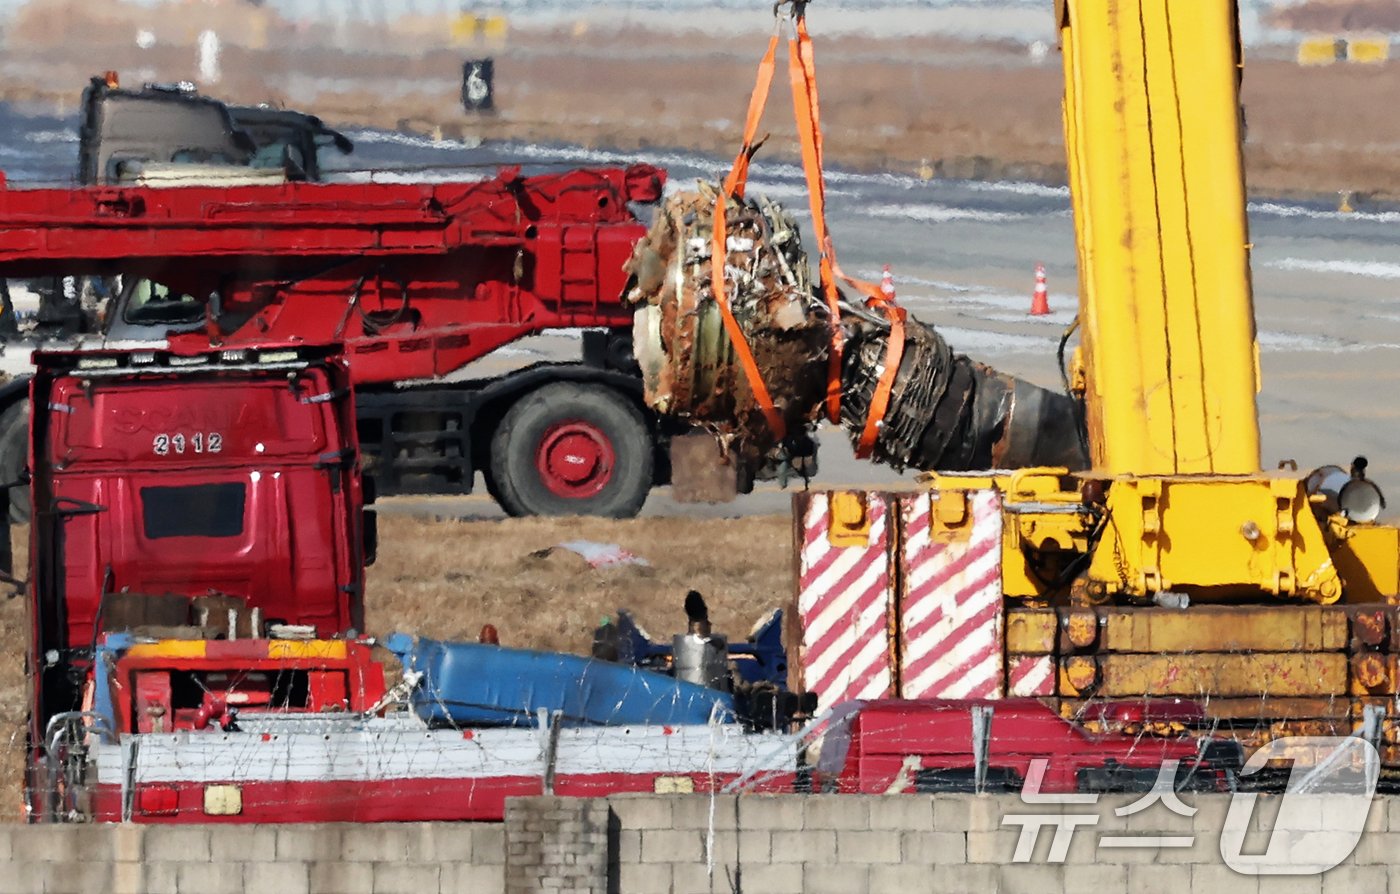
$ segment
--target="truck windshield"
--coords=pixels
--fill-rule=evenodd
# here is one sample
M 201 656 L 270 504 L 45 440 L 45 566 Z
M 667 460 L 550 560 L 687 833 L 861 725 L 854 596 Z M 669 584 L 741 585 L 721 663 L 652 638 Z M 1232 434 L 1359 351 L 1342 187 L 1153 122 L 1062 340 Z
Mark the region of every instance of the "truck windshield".
M 203 305 L 192 296 L 177 292 L 162 284 L 146 279 L 137 279 L 132 281 L 126 295 L 123 314 L 124 321 L 132 323 L 176 323 L 197 321 L 203 315 Z
M 300 147 L 292 143 L 284 141 L 279 141 L 260 146 L 252 158 L 251 166 L 255 168 L 284 168 L 289 162 L 298 169 L 305 170 L 306 162 L 303 151 Z

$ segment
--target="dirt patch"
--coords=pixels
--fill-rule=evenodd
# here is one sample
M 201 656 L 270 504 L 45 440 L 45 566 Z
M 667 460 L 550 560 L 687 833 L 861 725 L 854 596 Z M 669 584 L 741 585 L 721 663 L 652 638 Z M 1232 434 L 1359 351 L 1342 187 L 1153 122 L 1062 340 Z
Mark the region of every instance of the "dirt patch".
M 1297 5 L 1276 7 L 1265 14 L 1264 21 L 1271 27 L 1297 31 L 1356 31 L 1373 30 L 1387 32 L 1400 32 L 1400 7 L 1392 0 L 1312 0 Z
M 575 144 L 636 152 L 642 160 L 659 149 L 686 149 L 728 158 L 735 152 L 764 34 L 733 36 L 674 30 L 587 30 L 514 29 L 503 47 L 453 50 L 394 44 L 394 34 L 356 51 L 328 44 L 316 31 L 290 33 L 260 50 L 231 44 L 224 50 L 218 95 L 245 102 L 277 101 L 314 112 L 338 124 L 409 128 L 443 135 Z M 1062 77 L 1056 52 L 1036 63 L 1025 47 L 1003 42 L 961 42 L 929 36 L 879 40 L 851 35 L 825 37 L 816 18 L 818 63 L 828 162 L 844 168 L 975 179 L 1020 179 L 1063 184 L 1066 170 L 1060 118 Z M 1399 63 L 1301 68 L 1289 60 L 1258 56 L 1248 59 L 1243 91 L 1249 128 L 1246 156 L 1251 190 L 1266 195 L 1321 194 L 1349 190 L 1384 198 L 1400 198 L 1400 119 L 1388 113 Z M 0 62 L 0 99 L 35 100 L 71 111 L 87 78 L 106 67 L 165 82 L 191 77 L 192 48 L 177 40 L 143 51 L 132 46 L 126 30 L 105 46 L 90 28 L 91 47 L 79 53 L 69 36 L 59 54 L 44 40 L 11 39 Z M 475 53 L 495 57 L 498 114 L 467 117 L 459 101 L 461 59 Z M 766 125 L 773 132 L 758 161 L 799 159 L 785 78 L 777 78 Z M 1289 12 L 1349 10 L 1356 17 L 1373 7 L 1393 19 L 1393 2 L 1309 5 Z
M 9 598 L 9 587 L 0 587 L 0 641 L 10 645 L 0 653 L 0 823 L 23 819 L 23 790 L 28 714 L 28 685 L 25 673 L 25 654 L 29 637 L 28 616 L 24 598 Z M 12 528 L 12 539 L 16 560 L 23 562 L 28 550 L 28 531 L 24 528 Z

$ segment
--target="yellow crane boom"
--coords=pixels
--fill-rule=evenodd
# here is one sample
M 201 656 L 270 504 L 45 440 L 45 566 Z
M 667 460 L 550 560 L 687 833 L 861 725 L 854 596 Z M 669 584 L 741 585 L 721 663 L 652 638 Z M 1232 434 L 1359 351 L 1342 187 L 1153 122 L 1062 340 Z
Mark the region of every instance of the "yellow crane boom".
M 1256 474 L 1260 467 L 1256 398 L 1259 379 L 1249 267 L 1238 84 L 1241 63 L 1235 5 L 1221 0 L 1058 0 L 1056 7 L 1065 72 L 1064 119 L 1079 257 L 1082 367 L 1093 469 L 1104 475 Z

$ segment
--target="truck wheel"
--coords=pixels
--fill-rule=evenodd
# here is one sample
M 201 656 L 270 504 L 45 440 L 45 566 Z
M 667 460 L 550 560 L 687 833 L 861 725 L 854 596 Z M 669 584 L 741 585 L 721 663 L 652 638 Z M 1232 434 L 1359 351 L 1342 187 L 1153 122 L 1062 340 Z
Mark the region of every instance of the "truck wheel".
M 493 435 L 491 445 L 491 478 L 499 503 L 512 516 L 541 515 L 590 515 L 623 518 L 637 515 L 653 483 L 653 446 L 651 433 L 637 408 L 607 386 L 560 383 L 545 385 L 521 399 L 506 413 Z
M 0 484 L 17 481 L 23 473 L 27 460 L 29 421 L 29 405 L 27 400 L 20 400 L 0 414 Z M 13 487 L 10 492 L 10 522 L 15 523 L 28 523 L 31 514 L 30 493 L 28 487 Z

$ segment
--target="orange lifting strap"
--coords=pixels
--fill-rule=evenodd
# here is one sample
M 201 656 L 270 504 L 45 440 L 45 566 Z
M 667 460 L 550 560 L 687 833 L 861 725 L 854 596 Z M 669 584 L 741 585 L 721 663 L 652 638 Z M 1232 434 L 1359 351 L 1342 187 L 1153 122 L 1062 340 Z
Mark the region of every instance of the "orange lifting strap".
M 752 143 L 761 118 L 772 80 L 778 37 L 776 30 L 760 64 L 757 83 L 751 98 L 744 134 L 743 144 L 716 200 L 713 221 L 711 288 L 714 299 L 720 310 L 723 322 L 757 402 L 774 434 L 780 440 L 786 437 L 786 424 L 774 404 L 742 330 L 733 315 L 726 292 L 727 234 L 726 215 L 728 197 L 742 198 L 751 159 L 757 147 Z
M 844 337 L 840 323 L 838 278 L 865 295 L 866 306 L 883 311 L 891 325 L 885 361 L 856 451 L 858 458 L 868 457 L 873 449 L 904 350 L 904 312 L 874 285 L 848 276 L 839 267 L 825 218 L 825 189 L 819 103 L 812 43 L 806 24 L 803 3 L 794 3 L 795 36 L 789 40 L 789 76 L 819 259 L 819 276 L 828 307 L 831 335 L 826 406 L 832 423 L 840 420 L 840 379 Z M 772 84 L 779 36 L 776 28 L 760 64 L 745 124 L 743 143 L 716 202 L 712 256 L 712 288 L 724 322 L 751 387 L 771 427 L 780 439 L 786 435 L 784 423 L 774 404 L 726 298 L 723 277 L 727 243 L 725 212 L 728 197 L 743 198 L 752 158 L 757 149 L 754 140 Z

